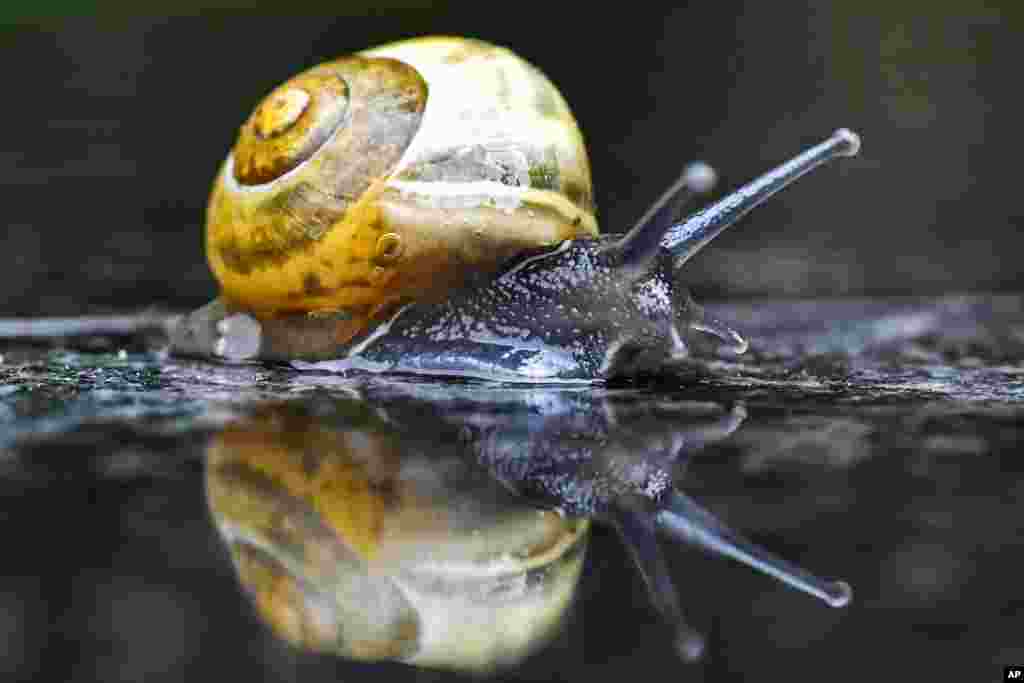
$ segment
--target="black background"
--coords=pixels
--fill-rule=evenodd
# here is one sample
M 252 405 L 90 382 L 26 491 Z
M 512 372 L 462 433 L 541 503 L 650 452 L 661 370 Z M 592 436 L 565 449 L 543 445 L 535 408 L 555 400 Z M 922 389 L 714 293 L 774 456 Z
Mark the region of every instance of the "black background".
M 51 315 L 152 307 L 180 310 L 205 302 L 216 293 L 202 255 L 202 216 L 212 178 L 251 108 L 273 87 L 304 68 L 344 53 L 400 38 L 433 33 L 469 35 L 509 46 L 543 69 L 563 89 L 589 141 L 603 231 L 625 230 L 689 160 L 700 157 L 718 167 L 722 190 L 732 188 L 844 125 L 859 131 L 865 140 L 861 156 L 819 171 L 761 209 L 690 264 L 689 280 L 698 297 L 925 294 L 1017 288 L 1024 235 L 1018 230 L 1019 44 L 1024 15 L 1019 3 L 909 2 L 749 2 L 706 3 L 670 9 L 660 5 L 592 6 L 561 4 L 342 3 L 338 7 L 258 5 L 255 11 L 200 11 L 188 3 L 165 8 L 191 15 L 140 18 L 109 7 L 95 16 L 8 18 L 0 33 L 4 73 L 0 167 L 3 232 L 0 236 L 0 315 Z M 266 12 L 326 10 L 333 16 L 279 16 Z

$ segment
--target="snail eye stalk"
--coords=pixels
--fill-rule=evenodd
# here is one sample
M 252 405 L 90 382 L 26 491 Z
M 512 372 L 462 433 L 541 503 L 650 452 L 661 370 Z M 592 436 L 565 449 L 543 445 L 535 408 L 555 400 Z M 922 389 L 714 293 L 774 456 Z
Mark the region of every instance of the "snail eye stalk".
M 848 129 L 843 128 L 838 130 L 830 137 L 740 188 L 719 201 L 669 229 L 661 245 L 673 253 L 677 269 L 709 242 L 756 207 L 806 173 L 836 158 L 856 156 L 860 148 L 860 137 Z
M 621 267 L 643 273 L 659 251 L 661 242 L 670 228 L 680 219 L 683 207 L 691 203 L 695 196 L 709 192 L 713 187 L 717 179 L 715 171 L 704 162 L 694 162 L 685 167 L 681 175 L 648 210 L 626 234 L 612 248 L 618 251 L 621 256 Z

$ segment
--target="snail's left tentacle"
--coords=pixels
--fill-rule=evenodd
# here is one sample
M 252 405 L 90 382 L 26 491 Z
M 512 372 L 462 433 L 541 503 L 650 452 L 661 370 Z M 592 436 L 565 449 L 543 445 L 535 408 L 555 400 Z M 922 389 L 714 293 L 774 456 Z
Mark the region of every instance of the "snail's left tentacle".
M 687 166 L 677 181 L 670 186 L 639 220 L 630 231 L 611 247 L 621 253 L 621 268 L 634 270 L 639 273 L 645 272 L 659 250 L 661 241 L 672 225 L 680 219 L 683 207 L 691 202 L 696 195 L 708 192 L 712 189 L 716 181 L 716 172 L 704 162 L 694 162 Z
M 831 581 L 820 578 L 759 547 L 732 530 L 686 495 L 678 491 L 673 491 L 665 507 L 656 514 L 657 524 L 675 537 L 711 551 L 729 557 L 771 576 L 797 589 L 821 599 L 832 607 L 845 607 L 853 597 L 850 585 L 842 581 Z

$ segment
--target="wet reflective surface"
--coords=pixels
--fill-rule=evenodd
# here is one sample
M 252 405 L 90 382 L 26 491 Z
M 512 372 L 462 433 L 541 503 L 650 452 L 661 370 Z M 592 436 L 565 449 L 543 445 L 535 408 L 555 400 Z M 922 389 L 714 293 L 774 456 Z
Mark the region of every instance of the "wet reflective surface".
M 983 681 L 1024 658 L 1024 591 L 1018 578 L 1024 554 L 1020 445 L 1024 429 L 1024 315 L 1019 297 L 734 306 L 714 312 L 750 335 L 753 350 L 743 359 L 680 367 L 658 387 L 547 391 L 341 378 L 254 365 L 221 366 L 170 359 L 157 352 L 96 342 L 99 352 L 7 347 L 0 369 L 0 489 L 7 549 L 0 577 L 0 630 L 7 644 L 0 666 L 4 680 L 177 680 L 223 673 L 252 680 L 346 680 L 355 676 L 446 679 L 498 664 L 509 680 L 611 680 L 655 669 L 687 680 L 754 679 L 765 674 L 850 680 L 908 672 Z M 703 552 L 662 523 L 656 544 L 679 602 L 676 629 L 664 582 L 628 520 L 651 519 L 678 493 L 770 552 L 823 577 L 846 579 L 855 589 L 853 604 L 838 610 L 728 559 Z M 681 624 L 706 637 L 704 659 L 685 665 L 676 653 Z M 441 669 L 348 661 L 330 653 L 420 657 Z M 439 637 L 458 626 L 477 635 L 451 647 Z M 315 647 L 315 654 L 286 644 L 286 639 Z

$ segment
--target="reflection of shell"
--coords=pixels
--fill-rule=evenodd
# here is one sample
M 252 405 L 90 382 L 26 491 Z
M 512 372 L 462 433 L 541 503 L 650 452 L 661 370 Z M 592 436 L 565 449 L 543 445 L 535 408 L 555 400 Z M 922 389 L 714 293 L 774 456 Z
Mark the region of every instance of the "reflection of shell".
M 344 431 L 323 429 L 307 418 L 273 416 L 222 432 L 209 451 L 207 484 L 210 509 L 231 551 L 239 576 L 262 614 L 282 637 L 299 646 L 365 660 L 393 659 L 448 668 L 486 669 L 519 659 L 548 637 L 568 605 L 581 568 L 588 524 L 526 506 L 460 458 L 401 452 L 395 439 L 368 426 Z
M 580 132 L 564 99 L 541 73 L 508 50 L 477 41 L 454 38 L 426 38 L 387 45 L 316 66 L 275 89 L 252 113 L 215 182 L 207 215 L 207 255 L 226 302 L 264 318 L 301 312 L 338 315 L 335 343 L 342 344 L 374 322 L 385 320 L 398 306 L 413 300 L 444 300 L 452 288 L 490 271 L 523 249 L 596 234 L 589 163 Z

